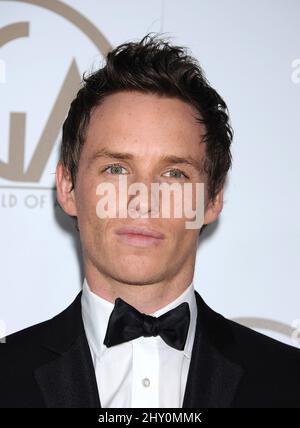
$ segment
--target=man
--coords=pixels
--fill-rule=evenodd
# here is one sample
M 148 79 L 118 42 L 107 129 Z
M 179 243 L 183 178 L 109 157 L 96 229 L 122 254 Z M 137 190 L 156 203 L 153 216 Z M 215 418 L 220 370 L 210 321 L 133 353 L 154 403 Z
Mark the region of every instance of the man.
M 66 310 L 52 319 L 9 336 L 0 349 L 0 407 L 197 407 L 300 407 L 300 351 L 242 326 L 213 311 L 194 289 L 193 279 L 198 239 L 203 227 L 217 219 L 222 209 L 225 178 L 231 165 L 230 147 L 232 135 L 226 104 L 206 80 L 197 61 L 187 54 L 185 49 L 148 35 L 139 42 L 123 44 L 108 54 L 106 66 L 87 77 L 72 104 L 64 125 L 60 159 L 56 172 L 57 199 L 64 211 L 75 219 L 81 242 L 85 275 L 83 290 Z M 140 203 L 136 216 L 101 216 L 99 201 L 102 185 L 109 184 L 115 191 L 116 200 L 125 195 L 121 190 L 120 177 L 126 177 L 128 184 L 142 183 L 149 192 L 152 183 L 176 184 L 180 191 L 189 183 L 195 191 L 196 183 L 204 183 L 203 216 L 201 224 L 193 228 L 186 228 L 187 216 L 162 218 L 162 206 L 165 201 L 161 194 L 155 204 Z M 125 204 L 128 213 L 133 194 L 126 194 Z M 195 207 L 198 193 L 194 191 L 190 200 Z

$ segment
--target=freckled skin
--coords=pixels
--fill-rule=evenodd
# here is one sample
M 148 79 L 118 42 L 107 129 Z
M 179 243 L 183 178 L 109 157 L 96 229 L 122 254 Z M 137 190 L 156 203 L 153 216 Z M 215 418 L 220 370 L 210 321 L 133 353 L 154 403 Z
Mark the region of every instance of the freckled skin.
M 204 158 L 206 144 L 200 142 L 205 130 L 195 117 L 199 115 L 193 107 L 179 99 L 128 91 L 108 96 L 101 105 L 94 110 L 87 131 L 86 140 L 82 149 L 78 167 L 75 190 L 67 194 L 65 190 L 71 182 L 61 165 L 57 166 L 57 179 L 58 199 L 61 205 L 68 214 L 77 216 L 82 246 L 85 274 L 90 287 L 95 293 L 112 302 L 119 296 L 143 312 L 152 313 L 176 298 L 189 285 L 193 278 L 198 239 L 200 229 L 185 229 L 186 218 L 151 218 L 151 209 L 149 200 L 149 218 L 127 219 L 113 218 L 99 219 L 96 214 L 96 206 L 100 196 L 96 194 L 97 185 L 102 182 L 111 182 L 117 186 L 119 174 L 126 174 L 128 184 L 136 182 L 146 183 L 150 195 L 150 184 L 155 182 L 180 183 L 191 183 L 204 182 L 206 196 L 206 177 L 191 166 L 183 164 L 167 164 L 160 162 L 163 155 L 174 155 L 182 157 L 191 157 L 199 162 Z M 141 223 L 164 234 L 165 238 L 160 244 L 145 248 L 136 247 L 120 241 L 115 233 L 116 229 L 125 225 L 140 225 Z M 205 208 L 204 225 L 215 221 L 222 209 L 223 189 L 212 203 L 205 198 Z M 117 152 L 131 152 L 134 156 L 133 160 L 98 158 L 91 162 L 93 154 L 104 147 Z M 181 176 L 169 174 L 173 169 L 182 171 L 188 178 Z M 119 163 L 121 167 L 104 171 L 107 165 Z M 193 190 L 193 209 L 195 206 L 195 194 Z

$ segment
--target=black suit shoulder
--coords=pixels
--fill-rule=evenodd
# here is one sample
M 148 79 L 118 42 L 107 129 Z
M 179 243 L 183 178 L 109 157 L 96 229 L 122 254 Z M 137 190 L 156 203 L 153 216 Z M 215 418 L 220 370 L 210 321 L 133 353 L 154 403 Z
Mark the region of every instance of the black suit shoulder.
M 219 324 L 219 331 L 224 333 L 225 339 L 217 341 L 223 352 L 230 360 L 238 364 L 245 370 L 237 393 L 235 403 L 236 407 L 267 407 L 300 407 L 300 349 L 277 340 L 263 334 L 224 317 L 214 311 L 215 324 Z M 224 331 L 228 331 L 227 335 Z
M 44 334 L 50 321 L 48 320 L 10 335 L 6 337 L 6 341 L 0 345 L 0 407 L 44 407 L 43 400 L 36 387 L 35 380 L 33 375 L 35 368 L 45 363 L 54 357 L 45 349 L 41 345 Z
M 50 319 L 21 330 L 2 339 L 0 346 L 0 407 L 10 407 L 10 403 L 15 403 L 13 407 L 45 407 L 35 382 L 34 373 L 35 369 L 57 358 L 57 353 L 54 347 L 44 346 L 51 337 L 54 344 L 56 338 L 67 338 L 66 345 L 69 343 L 69 334 L 70 332 L 69 325 L 75 325 L 74 318 L 71 322 L 70 316 L 79 305 L 80 299 L 80 295 L 62 312 Z
M 40 346 L 44 341 L 46 339 L 51 327 L 54 323 L 60 325 L 62 328 L 61 321 L 64 321 L 65 316 L 69 311 L 74 302 L 61 312 L 49 319 L 39 323 L 33 325 L 18 331 L 9 335 L 5 338 L 3 338 L 3 342 L 0 347 L 0 356 L 4 357 L 7 353 L 14 352 L 19 348 L 21 348 L 25 351 L 31 352 L 32 349 Z

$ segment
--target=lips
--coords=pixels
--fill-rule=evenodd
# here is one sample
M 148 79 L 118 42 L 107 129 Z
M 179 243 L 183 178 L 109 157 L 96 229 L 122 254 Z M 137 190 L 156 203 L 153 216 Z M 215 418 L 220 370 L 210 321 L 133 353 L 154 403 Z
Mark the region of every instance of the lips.
M 158 231 L 144 226 L 125 226 L 116 230 L 116 234 L 120 243 L 134 247 L 138 247 L 146 249 L 153 248 L 158 248 L 164 241 L 165 235 Z
M 164 239 L 165 235 L 153 229 L 147 227 L 141 226 L 124 226 L 124 227 L 117 229 L 116 233 L 119 235 L 123 235 L 136 236 L 136 237 L 140 236 L 158 239 Z

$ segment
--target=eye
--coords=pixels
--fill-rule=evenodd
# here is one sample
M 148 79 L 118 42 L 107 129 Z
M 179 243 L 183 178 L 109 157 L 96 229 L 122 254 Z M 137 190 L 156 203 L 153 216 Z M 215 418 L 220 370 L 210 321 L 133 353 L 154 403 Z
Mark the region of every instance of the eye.
M 106 172 L 110 169 L 112 169 L 110 170 L 115 172 L 107 172 L 109 173 L 107 174 L 116 175 L 120 174 L 120 171 L 122 168 L 125 169 L 122 165 L 118 164 L 110 164 L 112 165 L 108 165 L 102 172 Z
M 184 172 L 178 169 L 173 169 L 166 172 L 168 173 L 172 173 L 171 177 L 174 178 L 189 178 Z M 181 173 L 181 177 L 180 175 Z

